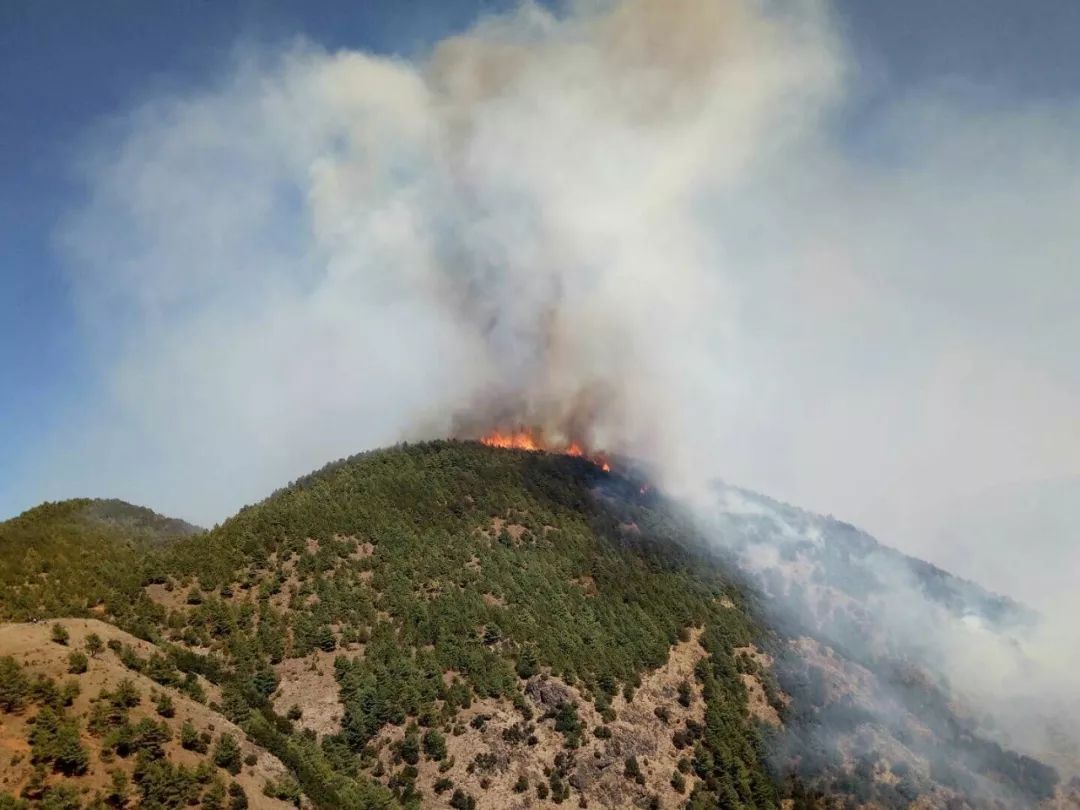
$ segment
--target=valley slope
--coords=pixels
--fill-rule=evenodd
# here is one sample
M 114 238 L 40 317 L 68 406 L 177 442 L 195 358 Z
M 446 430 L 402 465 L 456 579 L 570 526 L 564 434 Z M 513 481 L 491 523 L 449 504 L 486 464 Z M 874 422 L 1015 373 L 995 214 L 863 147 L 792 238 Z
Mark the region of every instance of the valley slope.
M 70 806 L 121 801 L 108 793 L 112 770 L 129 780 L 121 799 L 147 807 L 274 805 L 283 801 L 329 808 L 414 806 L 539 807 L 550 805 L 672 807 L 1033 806 L 1067 799 L 1054 770 L 984 740 L 915 661 L 906 673 L 904 712 L 884 720 L 872 707 L 896 692 L 883 656 L 845 647 L 818 621 L 794 623 L 770 609 L 769 583 L 745 562 L 746 524 L 704 528 L 635 476 L 606 472 L 586 459 L 434 441 L 355 456 L 301 479 L 207 532 L 114 502 L 76 501 L 45 505 L 0 525 L 0 619 L 12 623 L 0 629 L 0 695 L 17 695 L 1 707 L 0 791 L 45 807 L 69 794 Z M 963 598 L 998 618 L 1023 612 L 937 572 L 924 573 L 946 600 Z M 108 643 L 81 666 L 76 656 L 91 631 Z M 56 749 L 85 752 L 82 770 L 57 763 Z M 42 715 L 61 732 L 35 739 L 28 721 Z M 141 698 L 129 708 L 114 693 L 125 679 Z M 62 643 L 44 638 L 57 617 L 69 638 Z M 240 753 L 219 756 L 222 734 L 234 736 Z M 173 705 L 172 716 L 147 711 L 165 695 Z M 962 738 L 966 753 L 941 766 Z

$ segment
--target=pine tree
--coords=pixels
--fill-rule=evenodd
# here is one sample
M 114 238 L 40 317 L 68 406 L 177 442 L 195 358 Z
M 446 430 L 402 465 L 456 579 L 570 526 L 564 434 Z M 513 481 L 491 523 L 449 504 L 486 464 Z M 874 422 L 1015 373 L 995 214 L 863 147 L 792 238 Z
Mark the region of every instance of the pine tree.
M 163 692 L 159 694 L 156 703 L 156 711 L 161 717 L 168 718 L 172 718 L 175 714 L 175 707 L 172 699 L 167 693 Z
M 218 738 L 213 751 L 213 761 L 217 766 L 225 769 L 234 775 L 240 772 L 241 766 L 241 752 L 235 737 L 229 733 L 223 733 Z
M 518 658 L 516 670 L 519 677 L 523 679 L 528 679 L 537 673 L 538 669 L 538 663 L 535 651 L 531 645 L 527 645 L 522 650 Z
M 220 778 L 215 776 L 201 798 L 201 810 L 225 810 L 226 790 L 224 785 Z
M 248 807 L 248 801 L 247 796 L 242 786 L 236 782 L 232 782 L 229 787 L 228 791 L 229 797 L 228 810 L 246 810 Z
M 87 654 L 92 658 L 96 658 L 102 651 L 104 647 L 101 637 L 96 633 L 89 633 L 85 640 L 85 649 Z
M 127 775 L 123 770 L 115 769 L 110 772 L 110 784 L 105 797 L 107 803 L 114 808 L 122 808 L 126 806 L 130 783 Z
M 400 747 L 400 754 L 403 761 L 410 765 L 416 765 L 419 760 L 420 744 L 418 731 L 414 725 L 410 725 L 405 734 Z
M 82 674 L 86 672 L 88 668 L 88 658 L 82 651 L 74 650 L 68 654 L 68 672 L 72 674 Z
M 444 735 L 436 729 L 431 729 L 424 736 L 423 742 L 424 752 L 430 760 L 440 761 L 444 759 L 447 752 L 446 741 Z

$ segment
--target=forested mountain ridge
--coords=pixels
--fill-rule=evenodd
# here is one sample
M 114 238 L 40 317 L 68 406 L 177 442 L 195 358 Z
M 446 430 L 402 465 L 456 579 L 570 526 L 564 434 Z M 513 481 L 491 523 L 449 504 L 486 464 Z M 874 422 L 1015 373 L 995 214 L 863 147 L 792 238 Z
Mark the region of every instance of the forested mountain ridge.
M 87 670 L 117 663 L 156 684 L 162 694 L 199 702 L 242 730 L 253 750 L 282 763 L 289 775 L 268 780 L 271 797 L 327 808 L 414 806 L 631 806 L 749 807 L 902 806 L 919 799 L 929 806 L 959 800 L 964 785 L 941 783 L 914 747 L 888 748 L 891 758 L 852 758 L 841 743 L 812 757 L 791 745 L 791 729 L 812 727 L 837 702 L 811 686 L 827 665 L 794 654 L 816 643 L 770 626 L 761 592 L 670 502 L 632 477 L 607 472 L 584 458 L 495 449 L 472 443 L 435 442 L 358 455 L 301 479 L 205 533 L 172 532 L 167 539 L 118 536 L 131 525 L 115 520 L 92 532 L 75 516 L 88 502 L 46 505 L 0 526 L 0 552 L 17 563 L 0 574 L 0 610 L 4 621 L 94 616 L 142 639 L 143 650 L 122 641 L 89 657 Z M 150 778 L 137 750 L 116 748 L 138 724 L 127 718 L 92 725 L 88 709 L 24 686 L 20 712 L 51 711 L 131 777 L 123 800 L 146 807 L 218 804 L 225 774 L 199 779 L 181 762 L 168 778 Z M 1056 777 L 1001 751 L 1006 767 L 988 778 L 1033 805 L 1054 795 Z M 82 779 L 36 753 L 38 768 L 3 789 L 44 807 L 50 793 L 40 784 L 27 793 L 28 779 L 57 786 Z M 28 680 L 34 656 L 4 663 L 1 691 Z M 111 801 L 100 788 L 89 784 L 77 802 Z M 873 726 L 872 719 L 851 716 L 849 730 Z M 833 652 L 815 646 L 814 653 L 833 662 Z
M 138 599 L 142 578 L 154 550 L 176 539 L 196 535 L 203 530 L 177 519 L 164 517 L 148 509 L 117 500 L 75 499 L 61 502 L 42 504 L 0 524 L 0 615 L 6 620 L 29 620 L 51 616 L 84 615 L 90 607 L 112 600 L 110 611 L 122 611 L 122 600 Z

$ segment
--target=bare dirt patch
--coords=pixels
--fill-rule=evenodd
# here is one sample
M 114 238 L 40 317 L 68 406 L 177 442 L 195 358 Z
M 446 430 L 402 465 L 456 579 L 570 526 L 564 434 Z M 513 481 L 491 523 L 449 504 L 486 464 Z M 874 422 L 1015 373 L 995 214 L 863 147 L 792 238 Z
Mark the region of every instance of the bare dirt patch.
M 375 547 L 372 543 L 356 541 L 355 549 L 348 555 L 350 559 L 356 560 L 369 558 L 375 554 Z
M 762 679 L 756 673 L 741 673 L 741 678 L 747 691 L 748 699 L 748 708 L 751 715 L 765 723 L 777 727 L 782 725 L 781 719 L 775 707 L 769 702 Z M 737 648 L 732 651 L 736 656 L 743 655 L 747 656 L 765 671 L 771 670 L 772 660 L 770 656 L 753 645 Z
M 529 530 L 526 526 L 513 522 L 501 517 L 492 517 L 489 525 L 478 529 L 477 533 L 490 541 L 498 539 L 504 530 L 511 539 L 511 543 L 516 546 L 520 544 L 523 536 Z
M 190 588 L 170 587 L 164 584 L 155 583 L 145 586 L 144 591 L 151 600 L 169 610 L 182 610 L 187 608 L 187 596 Z
M 320 735 L 334 734 L 339 730 L 344 709 L 340 701 L 333 663 L 337 653 L 318 650 L 304 658 L 286 659 L 274 667 L 280 679 L 279 688 L 273 697 L 273 704 L 276 712 L 283 715 L 295 704 L 302 710 L 302 717 L 297 723 L 300 727 L 310 729 Z
M 581 588 L 585 595 L 591 597 L 596 597 L 599 593 L 594 578 L 590 575 L 585 575 L 572 579 L 571 583 Z

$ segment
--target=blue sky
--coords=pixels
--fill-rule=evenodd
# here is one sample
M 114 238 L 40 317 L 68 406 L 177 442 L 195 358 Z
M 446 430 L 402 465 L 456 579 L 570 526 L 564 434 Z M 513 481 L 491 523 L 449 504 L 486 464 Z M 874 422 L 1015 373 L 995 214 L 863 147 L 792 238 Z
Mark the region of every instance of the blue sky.
M 107 118 L 163 90 L 206 83 L 227 62 L 232 49 L 247 42 L 270 43 L 303 36 L 332 49 L 348 47 L 409 56 L 448 33 L 460 30 L 480 14 L 511 6 L 509 2 L 471 2 L 467 0 L 419 0 L 405 4 L 378 2 L 161 2 L 148 5 L 130 0 L 106 0 L 77 6 L 56 0 L 10 0 L 0 6 L 0 288 L 0 365 L 4 380 L 0 410 L 0 516 L 28 506 L 5 497 L 25 455 L 34 453 L 53 428 L 94 391 L 95 384 L 66 281 L 67 268 L 58 259 L 53 237 L 58 222 L 83 195 L 76 173 L 80 142 Z M 1074 94 L 1080 86 L 1080 60 L 1075 57 L 1076 36 L 1080 35 L 1080 5 L 1064 0 L 1031 6 L 1006 0 L 895 3 L 849 0 L 838 7 L 839 16 L 872 82 L 865 109 L 884 97 L 929 80 L 974 80 L 1000 94 L 1031 96 Z M 853 120 L 866 112 L 853 109 Z
M 751 177 L 724 215 L 739 226 L 714 247 L 756 271 L 733 279 L 745 315 L 736 332 L 754 348 L 743 359 L 756 408 L 732 413 L 723 477 L 802 505 L 857 521 L 899 546 L 954 568 L 972 556 L 968 545 L 940 541 L 990 498 L 998 505 L 1041 484 L 1080 476 L 1075 410 L 1080 404 L 1080 362 L 1076 360 L 1077 251 L 1071 222 L 1080 172 L 1074 134 L 1080 117 L 1080 4 L 1073 2 L 836 0 L 829 25 L 840 39 L 849 80 L 821 130 L 808 119 L 807 162 Z M 194 2 L 6 0 L 0 11 L 0 519 L 45 499 L 78 495 L 122 497 L 207 524 L 323 461 L 396 438 L 388 426 L 365 433 L 349 421 L 379 420 L 362 380 L 340 398 L 273 414 L 258 410 L 267 397 L 223 411 L 216 386 L 237 370 L 219 357 L 265 330 L 253 296 L 224 297 L 194 315 L 182 309 L 215 288 L 191 281 L 192 299 L 157 310 L 133 293 L 124 305 L 144 309 L 141 322 L 93 311 L 95 293 L 115 282 L 100 257 L 130 256 L 163 273 L 171 263 L 160 247 L 192 241 L 192 233 L 142 221 L 117 180 L 144 180 L 162 167 L 141 158 L 171 155 L 170 127 L 138 113 L 149 109 L 177 116 L 207 110 L 224 120 L 223 153 L 235 148 L 236 171 L 279 171 L 280 143 L 254 138 L 248 151 L 245 111 L 230 120 L 231 106 L 259 96 L 237 71 L 238 54 L 279 54 L 301 38 L 325 49 L 415 57 L 483 15 L 513 8 L 510 2 Z M 201 258 L 288 261 L 291 235 L 311 224 L 287 199 L 269 221 L 252 225 L 257 241 Z M 164 435 L 194 412 L 205 415 L 206 442 L 258 469 L 183 457 L 189 434 Z M 315 387 L 349 377 L 348 354 L 292 369 Z M 247 386 L 277 401 L 297 396 L 270 363 Z M 176 354 L 201 319 L 221 332 L 226 345 Z M 318 282 L 299 269 L 285 286 L 261 291 L 271 301 Z M 194 200 L 229 211 L 244 198 L 194 190 Z M 102 232 L 87 254 L 60 248 L 75 232 L 86 246 L 88 227 Z M 201 163 L 164 165 L 180 184 Z M 368 380 L 394 364 L 362 359 Z M 335 316 L 314 323 L 313 332 L 346 328 Z M 171 287 L 136 286 L 140 295 L 168 297 Z M 432 390 L 405 385 L 404 394 L 421 402 Z M 966 571 L 1007 581 L 1007 568 Z M 393 161 L 416 158 L 406 147 L 389 151 Z M 281 257 L 267 252 L 266 239 L 282 241 Z M 231 307 L 242 326 L 214 315 Z M 1022 509 L 998 521 L 1024 525 Z M 241 270 L 221 286 L 241 289 Z M 776 267 L 804 268 L 792 280 Z M 276 82 L 287 70 L 257 74 Z M 107 345 L 119 335 L 123 358 Z M 1071 517 L 1055 536 L 1074 531 Z M 432 326 L 428 346 L 443 337 Z
M 132 0 L 108 0 L 77 6 L 57 0 L 16 0 L 0 5 L 0 365 L 4 379 L 0 401 L 0 518 L 32 505 L 13 498 L 13 480 L 26 456 L 35 454 L 60 422 L 96 394 L 96 382 L 67 283 L 68 268 L 58 257 L 54 237 L 57 224 L 84 195 L 77 172 L 81 143 L 109 118 L 158 93 L 208 82 L 227 64 L 234 49 L 252 43 L 276 43 L 302 36 L 332 49 L 348 47 L 409 56 L 448 32 L 465 27 L 476 15 L 506 7 L 509 3 L 417 0 L 404 13 L 396 3 L 202 2 L 163 2 L 150 5 Z

